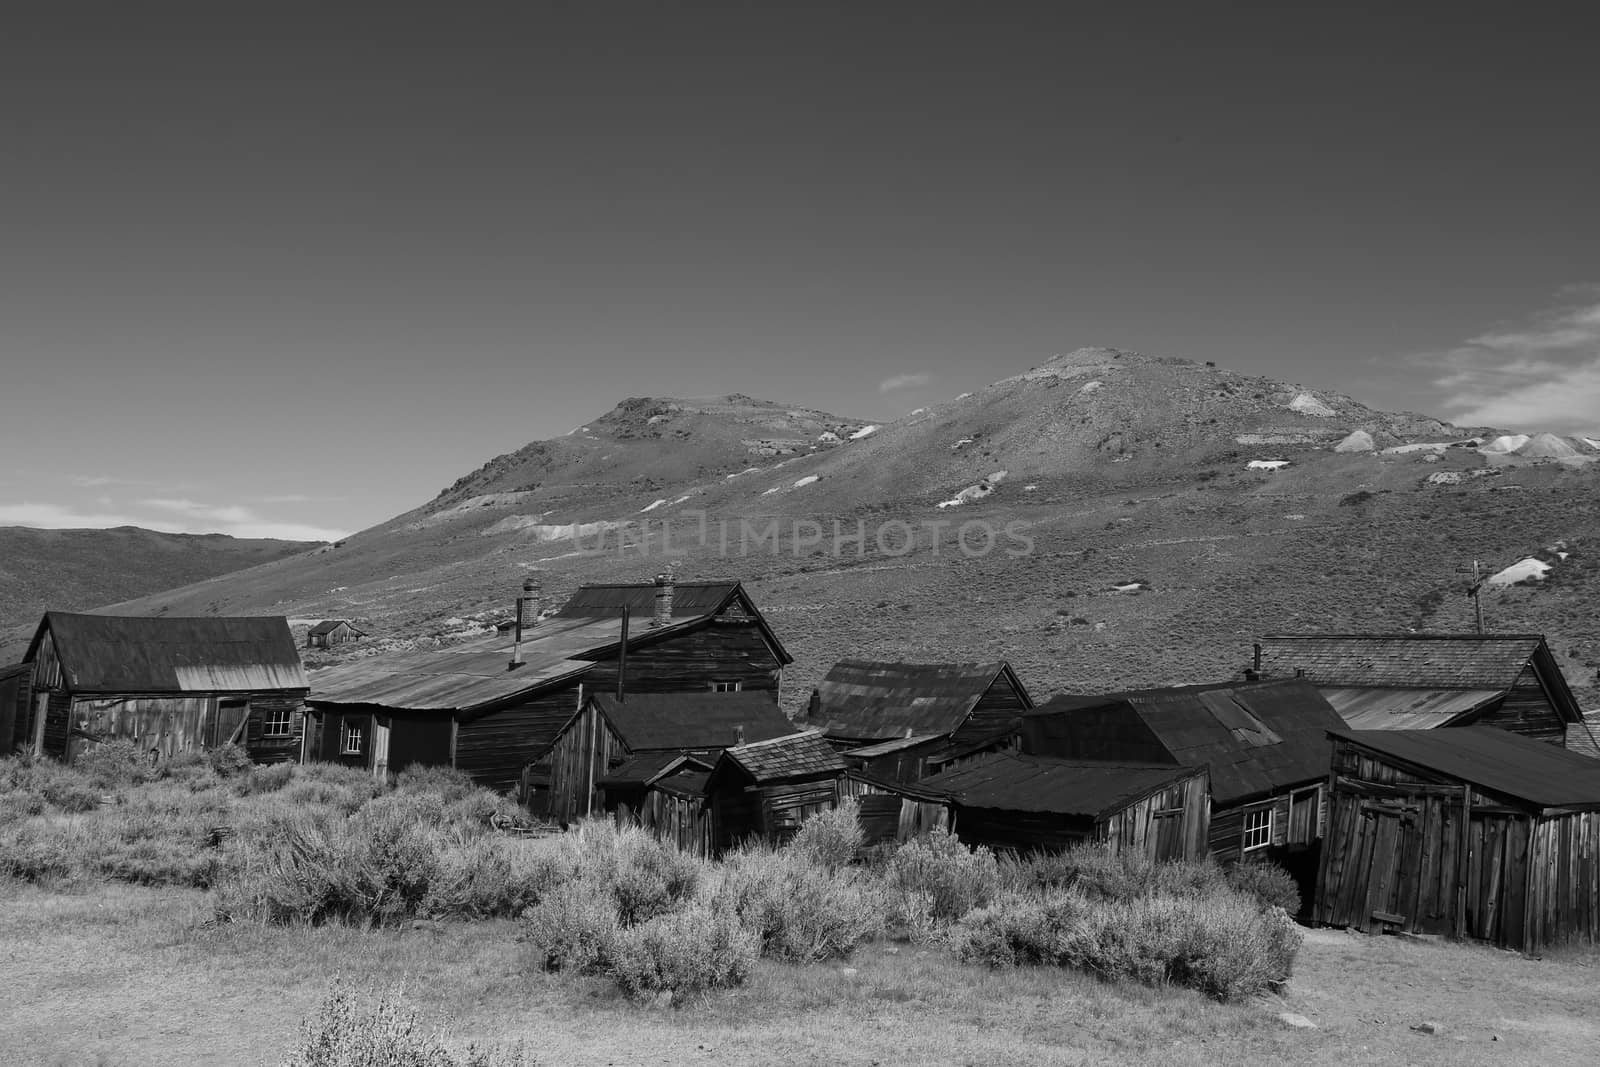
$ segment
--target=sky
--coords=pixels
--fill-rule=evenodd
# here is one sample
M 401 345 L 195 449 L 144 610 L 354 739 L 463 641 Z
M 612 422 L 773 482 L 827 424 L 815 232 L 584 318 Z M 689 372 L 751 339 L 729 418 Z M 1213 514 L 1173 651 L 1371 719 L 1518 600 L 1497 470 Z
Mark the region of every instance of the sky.
M 9 6 L 0 53 L 0 525 L 108 526 L 331 540 L 414 507 L 494 456 L 567 431 L 631 396 L 745 394 L 880 421 L 955 396 L 1087 344 L 1188 358 L 1351 395 L 1367 404 L 1514 430 L 1600 433 L 1600 72 L 1576 8 L 1338 7 L 1177 5 L 515 3 L 369 7 L 360 12 L 286 2 L 216 5 L 49 3 Z

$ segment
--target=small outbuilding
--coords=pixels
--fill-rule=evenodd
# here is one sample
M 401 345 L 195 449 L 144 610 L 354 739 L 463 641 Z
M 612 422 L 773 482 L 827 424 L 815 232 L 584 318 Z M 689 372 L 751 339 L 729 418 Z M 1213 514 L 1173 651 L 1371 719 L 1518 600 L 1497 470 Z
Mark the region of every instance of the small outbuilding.
M 921 781 L 917 788 L 950 797 L 954 808 L 954 832 L 964 843 L 1017 852 L 1054 851 L 1091 842 L 1106 842 L 1113 850 L 1158 860 L 1201 858 L 1206 850 L 1208 777 L 1203 767 L 1073 760 L 993 752 Z
M 1600 761 L 1494 728 L 1469 727 L 1447 730 L 1333 731 L 1330 815 L 1313 915 L 1318 922 L 1373 932 L 1392 930 L 1468 937 L 1527 952 L 1574 943 L 1594 944 L 1600 931 Z
M 365 631 L 358 628 L 348 620 L 338 619 L 320 621 L 311 627 L 307 632 L 306 648 L 330 649 L 346 643 L 359 640 L 367 635 Z
M 685 852 L 700 856 L 710 856 L 712 848 L 711 821 L 706 799 L 706 785 L 712 765 L 696 755 L 662 752 L 634 758 L 610 770 L 599 782 L 605 809 L 620 823 L 641 826 Z
M 713 846 L 718 853 L 753 839 L 779 845 L 791 838 L 806 817 L 835 807 L 847 792 L 843 785 L 847 768 L 843 758 L 818 731 L 806 731 L 782 737 L 731 747 L 723 751 L 708 779 L 706 790 L 712 814 Z

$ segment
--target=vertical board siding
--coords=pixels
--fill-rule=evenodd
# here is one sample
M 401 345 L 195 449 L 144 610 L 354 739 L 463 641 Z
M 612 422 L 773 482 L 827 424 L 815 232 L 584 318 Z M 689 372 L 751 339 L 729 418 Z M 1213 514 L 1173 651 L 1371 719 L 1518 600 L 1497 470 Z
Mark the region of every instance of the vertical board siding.
M 712 680 L 738 680 L 742 690 L 768 692 L 777 704 L 781 664 L 754 622 L 712 621 L 704 627 L 664 640 L 629 647 L 625 665 L 624 692 L 679 692 L 709 689 Z M 590 691 L 612 693 L 616 688 L 618 662 L 614 654 L 599 661 L 585 679 Z
M 536 698 L 526 703 L 459 721 L 455 742 L 455 766 L 470 775 L 477 783 L 495 791 L 510 793 L 518 788 L 525 766 L 536 761 L 542 764 L 550 746 L 563 726 L 578 710 L 581 687 L 575 684 Z

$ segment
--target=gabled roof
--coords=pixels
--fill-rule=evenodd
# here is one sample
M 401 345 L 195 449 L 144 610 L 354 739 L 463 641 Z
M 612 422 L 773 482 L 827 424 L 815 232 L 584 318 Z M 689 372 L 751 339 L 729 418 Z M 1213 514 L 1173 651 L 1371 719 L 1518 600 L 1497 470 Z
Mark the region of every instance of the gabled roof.
M 992 684 L 1003 680 L 1019 691 L 1023 707 L 1031 707 L 1033 702 L 1007 662 L 971 663 L 914 663 L 843 659 L 836 662 L 816 689 L 813 705 L 808 711 L 807 725 L 821 730 L 831 737 L 849 740 L 879 741 L 914 735 L 948 736 L 960 727 Z
M 731 747 L 725 750 L 717 765 L 720 769 L 724 764 L 736 766 L 757 782 L 765 782 L 841 774 L 847 769 L 843 759 L 818 731 L 805 731 L 767 740 Z
M 1093 754 L 1116 758 L 1118 741 L 1094 739 L 1105 746 L 1091 754 L 1082 728 L 1094 710 L 1122 708 L 1144 725 L 1176 764 L 1209 767 L 1213 802 L 1224 806 L 1321 778 L 1328 774 L 1329 750 L 1325 732 L 1346 725 L 1315 687 L 1297 678 L 1261 682 L 1231 683 L 1144 690 L 1098 696 L 1058 696 L 1027 715 L 1023 723 L 1024 750 L 1032 753 L 1075 757 Z
M 602 788 L 637 788 L 650 786 L 663 778 L 685 770 L 703 774 L 711 770 L 711 763 L 694 755 L 672 751 L 662 751 L 632 758 L 609 770 L 596 784 Z
M 367 705 L 417 711 L 480 711 L 519 701 L 574 679 L 591 669 L 594 661 L 613 655 L 621 645 L 621 606 L 643 590 L 653 595 L 654 585 L 583 586 L 573 597 L 584 600 L 582 610 L 563 611 L 524 629 L 521 650 L 524 666 L 508 671 L 515 636 L 501 633 L 436 650 L 366 657 L 312 672 L 310 702 L 320 705 Z M 667 626 L 651 627 L 649 610 L 630 612 L 628 644 L 631 649 L 713 624 L 716 614 L 734 605 L 760 627 L 783 663 L 792 662 L 737 583 L 733 582 L 708 613 L 702 604 L 695 614 L 675 615 Z
M 632 694 L 619 702 L 612 694 L 598 694 L 591 698 L 629 751 L 715 749 L 792 734 L 795 728 L 774 703 L 771 694 L 756 691 L 720 693 L 702 691 L 694 692 Z
M 308 635 L 321 635 L 334 632 L 341 626 L 346 626 L 356 633 L 364 636 L 366 633 L 347 620 L 338 619 L 320 621 L 308 630 Z
M 50 611 L 41 619 L 25 658 L 33 662 L 48 631 L 68 689 L 78 692 L 141 692 L 152 693 L 303 689 L 308 685 L 295 642 L 284 617 L 125 617 Z
M 1056 814 L 1101 819 L 1169 785 L 1205 773 L 1203 768 L 1153 764 L 1071 760 L 1015 754 L 990 754 L 918 781 L 917 789 L 948 794 L 959 806 L 1021 812 Z
M 1322 687 L 1318 688 L 1352 730 L 1439 728 L 1463 717 L 1469 717 L 1486 706 L 1500 700 L 1504 693 L 1497 689 L 1483 690 L 1477 689 L 1445 690 L 1362 687 Z
M 1600 761 L 1552 745 L 1490 727 L 1470 726 L 1446 730 L 1358 731 L 1346 729 L 1330 731 L 1330 737 L 1352 742 L 1371 750 L 1539 808 L 1569 808 L 1600 811 Z
M 794 661 L 740 582 L 732 579 L 699 581 L 679 581 L 674 583 L 671 616 L 673 623 L 666 627 L 651 628 L 657 588 L 654 582 L 587 584 L 576 590 L 555 616 L 559 619 L 616 619 L 627 607 L 631 617 L 630 646 L 638 633 L 640 640 L 669 631 L 676 632 L 710 623 L 717 618 L 748 620 L 757 626 L 781 663 L 786 665 Z
M 1298 675 L 1319 686 L 1333 688 L 1509 691 L 1525 670 L 1532 663 L 1562 721 L 1577 722 L 1582 713 L 1542 634 L 1329 634 L 1325 635 L 1274 635 L 1260 638 L 1260 669 L 1263 675 L 1286 677 Z

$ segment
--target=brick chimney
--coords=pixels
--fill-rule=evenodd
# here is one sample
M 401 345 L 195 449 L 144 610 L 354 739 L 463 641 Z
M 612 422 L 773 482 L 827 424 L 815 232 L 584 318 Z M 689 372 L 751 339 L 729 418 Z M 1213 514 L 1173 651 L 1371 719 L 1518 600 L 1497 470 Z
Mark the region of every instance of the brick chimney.
M 655 579 L 654 609 L 651 626 L 656 627 L 667 626 L 671 621 L 674 593 L 674 577 L 670 571 L 658 574 Z
M 513 646 L 507 669 L 513 670 L 524 665 L 521 646 L 525 632 L 537 624 L 541 600 L 541 591 L 539 582 L 530 575 L 524 580 L 521 593 L 516 602 L 516 617 Z

